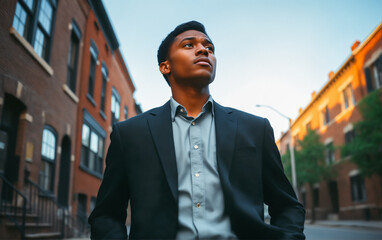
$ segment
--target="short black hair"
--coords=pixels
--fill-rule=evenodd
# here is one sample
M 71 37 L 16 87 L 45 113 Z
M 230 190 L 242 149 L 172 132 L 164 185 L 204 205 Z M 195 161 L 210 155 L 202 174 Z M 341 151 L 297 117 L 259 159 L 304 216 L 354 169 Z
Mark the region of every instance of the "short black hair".
M 207 36 L 209 38 L 208 34 L 207 34 L 204 26 L 202 23 L 195 21 L 188 21 L 190 22 L 183 23 L 179 25 L 163 39 L 158 49 L 157 54 L 158 65 L 167 60 L 168 54 L 169 49 L 171 45 L 176 37 L 177 36 L 182 33 L 189 30 L 195 30 L 201 32 Z M 163 75 L 167 82 L 169 84 L 168 80 L 166 75 Z

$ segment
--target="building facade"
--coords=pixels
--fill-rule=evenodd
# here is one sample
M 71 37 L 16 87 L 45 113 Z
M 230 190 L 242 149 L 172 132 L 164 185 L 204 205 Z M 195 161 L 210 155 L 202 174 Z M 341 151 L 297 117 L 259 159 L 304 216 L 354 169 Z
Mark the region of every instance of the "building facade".
M 101 1 L 90 1 L 91 9 L 87 19 L 84 43 L 83 58 L 81 64 L 82 71 L 80 76 L 79 97 L 79 102 L 77 112 L 78 119 L 77 123 L 76 142 L 77 149 L 75 155 L 74 185 L 73 196 L 73 214 L 87 222 L 87 218 L 94 207 L 99 186 L 100 186 L 105 165 L 104 161 L 106 154 L 107 148 L 110 143 L 109 136 L 111 132 L 113 123 L 123 120 L 136 115 L 135 104 L 133 97 L 133 93 L 135 89 L 119 49 L 119 45 L 113 30 Z
M 311 190 L 307 184 L 299 188 L 299 198 L 307 210 L 307 218 L 310 218 L 310 210 L 313 202 L 317 219 L 381 219 L 382 209 L 382 193 L 381 180 L 379 176 L 363 177 L 355 164 L 349 161 L 350 157 L 342 157 L 340 147 L 349 142 L 355 137 L 353 126 L 356 122 L 361 121 L 362 117 L 358 108 L 358 103 L 371 92 L 381 88 L 382 84 L 382 24 L 379 24 L 375 30 L 362 42 L 356 41 L 351 48 L 351 54 L 337 72 L 329 72 L 329 80 L 318 93 L 313 92 L 311 101 L 304 109 L 300 109 L 298 117 L 292 123 L 291 130 L 286 133 L 277 141 L 281 154 L 285 154 L 290 143 L 290 132 L 292 136 L 292 145 L 298 148 L 295 143 L 304 138 L 308 129 L 313 129 L 321 136 L 321 140 L 325 145 L 325 162 L 333 167 L 336 174 L 332 179 L 316 183 Z
M 101 1 L 93 0 L 10 0 L 2 2 L 0 14 L 0 183 L 0 204 L 21 208 L 20 200 L 24 197 L 28 202 L 27 210 L 33 210 L 33 203 L 43 203 L 42 197 L 50 199 L 57 208 L 54 215 L 60 216 L 58 209 L 64 207 L 68 215 L 87 217 L 94 203 L 105 165 L 104 160 L 109 142 L 111 127 L 114 122 L 123 120 L 136 114 L 136 104 L 133 97 L 135 89 L 127 68 L 120 51 L 117 39 Z M 5 225 L 1 224 L 0 233 L 13 239 L 16 235 L 7 235 Z M 32 188 L 40 194 L 31 200 Z

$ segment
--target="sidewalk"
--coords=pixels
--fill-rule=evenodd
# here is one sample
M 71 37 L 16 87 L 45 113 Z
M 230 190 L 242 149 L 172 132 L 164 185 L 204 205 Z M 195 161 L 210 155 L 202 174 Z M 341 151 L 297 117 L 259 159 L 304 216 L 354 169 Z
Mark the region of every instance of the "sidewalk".
M 313 225 L 331 227 L 339 227 L 352 228 L 356 228 L 374 230 L 381 230 L 382 232 L 382 221 L 374 221 L 354 220 L 318 220 L 313 223 L 315 224 L 310 224 L 310 223 L 309 219 L 304 223 L 308 225 Z

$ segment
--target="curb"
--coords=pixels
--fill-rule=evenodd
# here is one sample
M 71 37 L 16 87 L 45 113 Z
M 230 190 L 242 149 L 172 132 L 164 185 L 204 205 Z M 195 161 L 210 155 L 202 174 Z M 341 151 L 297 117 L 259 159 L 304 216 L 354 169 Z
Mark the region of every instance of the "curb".
M 379 226 L 369 226 L 353 224 L 343 224 L 337 223 L 339 224 L 320 223 L 312 223 L 314 224 L 309 223 L 305 223 L 305 225 L 316 226 L 321 226 L 328 227 L 339 228 L 337 227 L 344 228 L 350 228 L 350 229 L 354 228 L 368 230 L 375 230 L 382 231 L 382 226 L 378 227 Z

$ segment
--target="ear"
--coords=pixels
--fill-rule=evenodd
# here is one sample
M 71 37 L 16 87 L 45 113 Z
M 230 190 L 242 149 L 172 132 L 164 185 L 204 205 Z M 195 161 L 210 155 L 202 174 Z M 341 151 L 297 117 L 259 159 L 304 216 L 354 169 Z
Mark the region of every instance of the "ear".
M 160 72 L 164 75 L 168 75 L 171 71 L 170 70 L 170 66 L 168 60 L 165 61 L 161 63 L 160 62 L 159 68 Z

